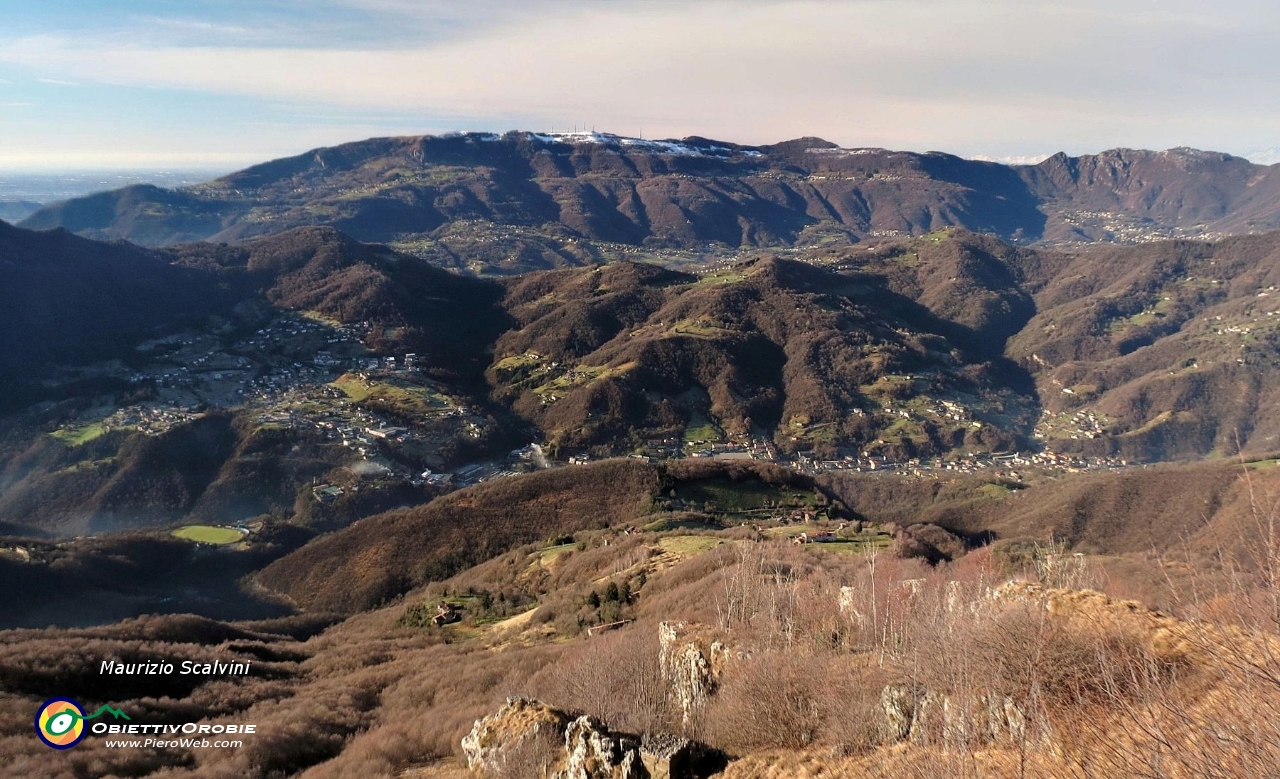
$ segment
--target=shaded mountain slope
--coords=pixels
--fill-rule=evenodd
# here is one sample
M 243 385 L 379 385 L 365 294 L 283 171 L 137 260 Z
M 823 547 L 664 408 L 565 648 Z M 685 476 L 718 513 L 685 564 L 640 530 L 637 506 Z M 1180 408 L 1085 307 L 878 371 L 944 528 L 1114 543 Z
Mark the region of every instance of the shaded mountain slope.
M 22 225 L 31 229 L 47 229 L 59 227 L 96 239 L 126 238 L 136 243 L 157 246 L 189 239 L 194 235 L 210 234 L 218 229 L 220 222 L 216 207 L 187 192 L 164 189 L 150 184 L 141 184 L 107 192 L 97 193 L 46 206 L 27 218 Z M 115 225 L 114 229 L 102 229 L 103 224 Z
M 134 528 L 160 527 L 191 519 L 235 524 L 272 512 L 283 514 L 293 510 L 298 491 L 351 460 L 350 451 L 307 433 L 264 429 L 249 416 L 214 411 L 155 436 L 120 429 L 79 446 L 70 446 L 47 435 L 37 434 L 26 449 L 0 460 L 0 514 L 30 534 L 45 533 L 65 537 Z
M 0 219 L 11 222 L 16 222 L 27 217 L 39 210 L 43 204 L 34 201 L 16 200 L 0 200 Z
M 0 374 L 119 356 L 140 341 L 175 326 L 200 324 L 210 314 L 234 301 L 234 291 L 220 290 L 204 272 L 173 266 L 168 255 L 121 243 L 103 243 L 84 239 L 65 231 L 39 233 L 15 228 L 0 222 Z
M 1189 464 L 1165 464 L 1110 472 L 1075 474 L 1067 478 L 1046 479 L 1035 471 L 1020 472 L 1021 479 L 991 474 L 958 475 L 942 480 L 913 481 L 877 474 L 833 473 L 819 479 L 836 496 L 869 520 L 907 525 L 919 522 L 939 525 L 965 537 L 1010 540 L 1052 537 L 1082 552 L 1112 556 L 1160 554 L 1180 556 L 1187 552 L 1213 559 L 1222 553 L 1243 560 L 1248 549 L 1261 541 L 1269 499 L 1280 486 L 1280 471 L 1271 460 L 1247 465 L 1218 461 Z
M 510 323 L 498 307 L 502 289 L 495 284 L 449 273 L 384 247 L 359 243 L 331 227 L 301 228 L 241 245 L 187 244 L 170 249 L 175 265 L 212 270 L 254 292 L 274 308 L 313 312 L 344 323 L 369 323 L 374 328 L 368 337 L 369 346 L 381 351 L 417 351 L 434 368 L 475 381 L 483 367 L 478 361 L 486 348 Z
M 444 272 L 417 259 L 380 247 L 361 244 L 329 227 L 304 228 L 243 245 L 191 244 L 152 251 L 121 242 L 106 243 L 83 239 L 64 231 L 32 231 L 0 225 L 0 371 L 45 370 L 55 364 L 78 364 L 128 355 L 138 342 L 187 328 L 216 330 L 241 326 L 255 317 L 254 305 L 316 313 L 341 322 L 371 324 L 370 345 L 380 349 L 419 350 L 441 367 L 476 378 L 483 367 L 473 362 L 509 323 L 496 306 L 502 291 L 497 285 Z

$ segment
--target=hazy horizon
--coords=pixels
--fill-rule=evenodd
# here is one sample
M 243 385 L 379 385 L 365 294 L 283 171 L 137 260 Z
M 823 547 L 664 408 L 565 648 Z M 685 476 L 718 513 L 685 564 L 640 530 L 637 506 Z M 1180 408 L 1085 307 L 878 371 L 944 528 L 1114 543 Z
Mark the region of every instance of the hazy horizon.
M 170 188 L 196 184 L 216 178 L 233 171 L 214 168 L 172 169 L 92 169 L 70 170 L 37 170 L 17 171 L 0 169 L 0 202 L 31 202 L 47 204 L 98 192 L 144 183 Z

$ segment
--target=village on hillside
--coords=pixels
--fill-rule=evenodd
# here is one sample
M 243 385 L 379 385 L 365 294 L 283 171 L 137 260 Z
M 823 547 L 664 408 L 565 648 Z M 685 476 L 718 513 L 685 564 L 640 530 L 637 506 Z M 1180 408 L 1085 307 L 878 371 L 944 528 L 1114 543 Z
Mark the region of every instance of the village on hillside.
M 497 424 L 485 411 L 451 395 L 424 373 L 417 354 L 376 355 L 362 343 L 370 328 L 367 323 L 343 324 L 304 314 L 284 313 L 235 341 L 207 333 L 185 332 L 141 344 L 130 362 L 118 360 L 62 370 L 56 382 L 112 379 L 136 388 L 135 401 L 123 407 L 95 407 L 51 434 L 69 444 L 82 443 L 116 429 L 157 436 L 219 408 L 247 411 L 260 428 L 308 432 L 351 450 L 347 466 L 355 476 L 433 488 L 455 488 L 536 469 L 582 464 L 599 457 L 585 451 L 562 451 L 546 442 L 532 442 L 507 454 L 460 465 L 443 461 L 437 453 L 445 440 L 485 441 Z M 823 458 L 806 451 L 787 456 L 766 436 L 729 437 L 707 418 L 694 417 L 684 433 L 646 440 L 631 456 L 653 461 L 686 458 L 763 461 L 786 466 L 810 475 L 839 471 L 891 474 L 914 479 L 933 478 L 941 474 L 986 472 L 1015 476 L 1021 467 L 1073 472 L 1127 467 L 1122 458 L 1058 454 L 1046 448 L 1037 452 L 964 452 L 947 457 L 894 459 L 874 449 Z M 961 427 L 981 425 L 963 401 L 918 398 L 909 405 L 886 405 L 885 412 L 910 424 L 913 419 L 947 420 Z M 1094 438 L 1105 422 L 1089 410 L 1054 415 L 1046 411 L 1035 431 L 1038 440 Z M 312 493 L 320 504 L 338 500 L 347 488 L 337 484 L 316 484 Z M 797 435 L 811 435 L 810 429 L 796 429 Z M 568 371 L 572 366 L 555 366 L 552 370 Z

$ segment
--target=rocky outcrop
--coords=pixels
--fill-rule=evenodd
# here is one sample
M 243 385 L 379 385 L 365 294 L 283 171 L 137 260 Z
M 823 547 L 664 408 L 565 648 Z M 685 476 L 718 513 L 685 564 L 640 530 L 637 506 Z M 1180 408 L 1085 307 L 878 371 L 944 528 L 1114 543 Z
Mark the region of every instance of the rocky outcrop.
M 880 703 L 883 715 L 881 734 L 884 741 L 890 743 L 909 741 L 916 744 L 942 744 L 953 747 L 967 747 L 977 744 L 1000 743 L 1019 743 L 1025 740 L 1027 733 L 1027 719 L 1022 709 L 1012 697 L 994 694 L 966 695 L 945 695 L 903 686 L 887 686 L 881 691 Z
M 540 702 L 519 698 L 509 698 L 499 711 L 476 721 L 470 733 L 462 738 L 461 744 L 470 769 L 488 776 L 499 776 L 522 752 L 524 747 L 532 746 L 539 739 L 557 742 L 561 740 L 571 718 L 566 714 Z
M 917 700 L 912 690 L 898 686 L 885 686 L 880 697 L 880 705 L 884 715 L 881 727 L 883 739 L 888 743 L 895 743 L 908 740 L 914 723 Z
M 723 754 L 702 744 L 676 736 L 654 735 L 641 739 L 634 735 L 612 732 L 604 724 L 589 716 L 572 716 L 538 701 L 511 697 L 496 713 L 476 721 L 472 730 L 461 742 L 470 769 L 485 777 L 529 776 L 550 779 L 703 779 L 723 769 L 727 762 Z
M 565 736 L 565 761 L 563 767 L 551 775 L 551 779 L 649 779 L 650 774 L 644 765 L 640 753 L 640 741 L 636 737 L 623 734 L 613 734 L 601 723 L 588 716 L 581 716 L 567 725 Z
M 723 770 L 728 762 L 724 753 L 700 743 L 677 736 L 659 734 L 646 736 L 642 741 L 641 754 L 644 765 L 652 779 L 691 779 L 710 776 Z
M 683 724 L 689 725 L 706 704 L 707 698 L 715 692 L 722 671 L 729 657 L 727 647 L 721 642 L 710 637 L 710 630 L 705 626 L 687 624 L 683 622 L 662 622 L 659 626 L 661 676 L 670 686 L 673 695 L 682 712 Z

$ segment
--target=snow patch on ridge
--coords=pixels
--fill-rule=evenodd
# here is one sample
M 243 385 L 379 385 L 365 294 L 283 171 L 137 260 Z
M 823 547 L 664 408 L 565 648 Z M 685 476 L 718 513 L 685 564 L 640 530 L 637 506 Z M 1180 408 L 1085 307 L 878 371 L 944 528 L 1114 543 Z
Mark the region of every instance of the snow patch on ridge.
M 841 157 L 883 153 L 888 151 L 882 148 L 849 148 L 827 147 L 813 147 L 804 149 L 804 153 L 811 154 L 816 154 Z
M 571 145 L 592 144 L 631 151 L 679 156 L 696 156 L 727 157 L 736 154 L 751 157 L 762 156 L 761 152 L 754 150 L 732 149 L 727 147 L 710 144 L 706 145 L 693 145 L 685 142 L 672 140 L 648 140 L 592 131 L 578 131 L 559 133 L 527 133 L 528 138 L 548 144 L 567 144 Z

